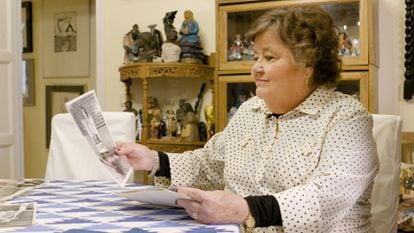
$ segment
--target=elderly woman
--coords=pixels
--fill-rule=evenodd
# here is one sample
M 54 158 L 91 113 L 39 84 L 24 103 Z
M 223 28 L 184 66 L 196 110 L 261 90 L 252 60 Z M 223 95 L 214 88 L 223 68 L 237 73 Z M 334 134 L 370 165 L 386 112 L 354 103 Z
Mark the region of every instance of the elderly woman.
M 316 7 L 273 9 L 260 17 L 247 34 L 254 44 L 256 62 L 251 70 L 256 86 L 256 96 L 243 103 L 224 131 L 214 135 L 203 148 L 181 154 L 166 153 L 153 151 L 142 145 L 119 143 L 118 155 L 126 156 L 135 169 L 152 171 L 159 178 L 169 178 L 172 184 L 179 186 L 178 192 L 187 194 L 192 200 L 177 200 L 179 204 L 194 218 L 203 223 L 234 223 L 243 224 L 247 232 L 374 232 L 369 221 L 371 188 L 379 166 L 372 134 L 372 118 L 359 102 L 352 97 L 335 91 L 334 86 L 340 72 L 340 62 L 337 57 L 338 44 L 332 20 L 326 12 Z

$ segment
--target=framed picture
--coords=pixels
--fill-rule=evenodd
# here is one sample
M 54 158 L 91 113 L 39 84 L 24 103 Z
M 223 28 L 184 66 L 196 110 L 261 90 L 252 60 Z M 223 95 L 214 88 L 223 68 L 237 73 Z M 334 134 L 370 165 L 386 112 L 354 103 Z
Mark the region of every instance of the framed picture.
M 224 101 L 219 101 L 218 106 L 219 110 L 218 123 L 218 131 L 223 130 L 231 118 L 236 112 L 241 103 L 242 103 L 253 96 L 255 96 L 255 92 L 256 88 L 253 78 L 249 75 L 233 75 L 231 76 L 220 77 L 219 84 L 219 99 Z
M 43 44 L 44 60 L 43 65 L 44 77 L 48 78 L 59 77 L 88 77 L 90 74 L 90 27 L 89 4 L 89 0 L 73 0 L 69 3 L 65 0 L 43 0 Z
M 23 47 L 23 53 L 28 53 L 33 52 L 32 31 L 32 2 L 22 2 L 22 10 L 21 14 L 22 20 L 23 29 L 22 27 Z
M 35 95 L 34 90 L 35 92 L 34 84 L 35 86 L 34 75 L 34 60 L 32 59 L 24 59 L 22 62 L 22 84 L 23 104 L 26 106 L 34 106 L 35 104 Z
M 69 85 L 67 86 L 46 86 L 46 147 L 49 148 L 51 131 L 51 121 L 53 116 L 59 113 L 63 113 L 67 112 L 66 110 L 65 103 L 70 100 L 84 93 L 86 87 L 82 85 Z

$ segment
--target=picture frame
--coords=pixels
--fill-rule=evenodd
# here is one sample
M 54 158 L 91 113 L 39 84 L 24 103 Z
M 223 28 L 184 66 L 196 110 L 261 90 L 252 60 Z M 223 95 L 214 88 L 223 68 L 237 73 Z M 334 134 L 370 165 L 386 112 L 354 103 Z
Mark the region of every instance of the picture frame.
M 71 77 L 90 77 L 90 23 L 89 0 L 72 0 L 69 5 L 66 0 L 43 0 L 43 52 L 44 56 L 43 69 L 43 77 L 48 78 Z
M 23 26 L 22 31 L 23 49 L 23 53 L 29 53 L 33 52 L 33 45 L 32 24 L 32 2 L 22 2 L 22 12 L 21 10 L 22 24 Z
M 65 103 L 70 100 L 76 97 L 81 95 L 85 92 L 86 86 L 84 85 L 54 85 L 50 86 L 46 86 L 46 148 L 49 148 L 51 133 L 51 121 L 54 115 L 61 113 L 67 113 Z
M 34 59 L 23 59 L 22 64 L 22 84 L 23 104 L 25 106 L 34 106 L 35 104 L 35 82 L 34 78 L 35 74 L 34 69 Z
M 234 114 L 240 104 L 255 95 L 256 86 L 253 77 L 250 75 L 229 75 L 231 76 L 220 77 L 219 84 L 219 99 L 224 101 L 218 101 L 218 108 L 219 110 L 217 132 L 223 130 L 226 126 L 228 122 L 230 117 Z

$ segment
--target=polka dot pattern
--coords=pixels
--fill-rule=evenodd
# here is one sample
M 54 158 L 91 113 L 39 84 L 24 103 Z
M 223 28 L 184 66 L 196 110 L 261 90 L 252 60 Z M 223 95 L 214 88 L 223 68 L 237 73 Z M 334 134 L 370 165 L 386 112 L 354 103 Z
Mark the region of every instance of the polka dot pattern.
M 262 100 L 256 97 L 250 99 L 241 106 L 224 131 L 217 134 L 201 149 L 181 154 L 169 154 L 171 170 L 171 182 L 176 185 L 193 186 L 209 190 L 224 188 L 241 196 L 256 195 L 274 195 L 279 202 L 283 221 L 283 227 L 255 228 L 254 232 L 373 232 L 369 221 L 370 211 L 369 200 L 372 188 L 373 180 L 378 170 L 378 161 L 375 143 L 372 136 L 372 117 L 355 98 L 335 91 L 331 88 L 319 87 L 297 108 L 278 118 L 273 117 Z

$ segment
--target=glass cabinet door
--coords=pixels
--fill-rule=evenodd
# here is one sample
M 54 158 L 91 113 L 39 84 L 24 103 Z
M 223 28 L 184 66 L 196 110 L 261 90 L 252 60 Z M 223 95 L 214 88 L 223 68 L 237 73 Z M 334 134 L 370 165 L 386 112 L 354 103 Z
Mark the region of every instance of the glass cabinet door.
M 367 1 L 351 0 L 323 1 L 324 0 L 302 1 L 263 1 L 251 3 L 245 3 L 230 5 L 223 4 L 218 6 L 219 14 L 219 36 L 218 40 L 219 66 L 219 72 L 229 70 L 233 71 L 248 72 L 253 63 L 253 54 L 252 45 L 244 36 L 251 24 L 261 15 L 265 12 L 275 8 L 296 6 L 319 5 L 331 15 L 334 21 L 338 35 L 338 42 L 340 46 L 337 55 L 343 58 L 343 65 L 364 65 L 368 64 L 368 38 Z
M 253 77 L 250 75 L 230 75 L 226 76 L 220 77 L 219 82 L 219 98 L 220 100 L 218 104 L 218 122 L 217 128 L 219 132 L 224 129 L 228 122 L 238 109 L 238 108 L 242 103 L 255 95 L 256 86 Z

